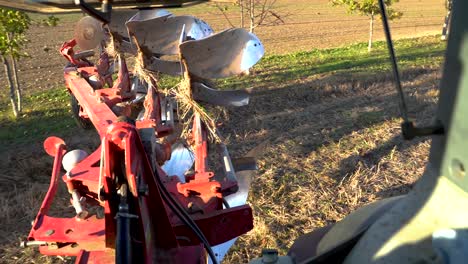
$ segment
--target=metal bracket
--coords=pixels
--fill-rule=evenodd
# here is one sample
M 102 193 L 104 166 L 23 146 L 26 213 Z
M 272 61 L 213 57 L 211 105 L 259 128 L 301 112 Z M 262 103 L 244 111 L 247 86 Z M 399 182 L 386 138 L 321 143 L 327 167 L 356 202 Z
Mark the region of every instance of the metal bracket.
M 425 127 L 415 127 L 414 123 L 410 121 L 406 121 L 408 122 L 403 122 L 401 125 L 403 138 L 406 140 L 411 140 L 416 137 L 419 137 L 435 135 L 440 135 L 444 134 L 444 127 L 440 121 L 435 121 L 437 122 L 433 125 Z

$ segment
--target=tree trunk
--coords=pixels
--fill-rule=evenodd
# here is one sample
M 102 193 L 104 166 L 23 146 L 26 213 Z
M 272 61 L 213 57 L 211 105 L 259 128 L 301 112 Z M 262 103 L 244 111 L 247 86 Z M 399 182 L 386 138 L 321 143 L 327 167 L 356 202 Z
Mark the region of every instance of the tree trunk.
M 255 0 L 249 0 L 249 7 L 250 25 L 250 32 L 253 33 L 254 33 L 255 23 Z
M 368 52 L 371 52 L 372 47 L 373 31 L 374 17 L 374 13 L 372 12 L 370 17 L 370 21 L 369 36 L 368 48 Z
M 12 77 L 10 67 L 8 62 L 4 55 L 1 55 L 2 60 L 4 65 L 5 72 L 10 88 L 10 99 L 12 106 L 13 113 L 16 118 L 18 115 L 18 111 L 15 98 L 15 92 Z
M 244 0 L 239 0 L 240 8 L 240 27 L 243 28 L 244 28 Z
M 12 56 L 10 56 L 12 63 L 13 72 L 13 76 L 16 88 L 16 92 L 17 108 L 20 113 L 22 110 L 22 91 L 20 86 L 18 77 L 17 68 L 16 58 L 15 58 Z

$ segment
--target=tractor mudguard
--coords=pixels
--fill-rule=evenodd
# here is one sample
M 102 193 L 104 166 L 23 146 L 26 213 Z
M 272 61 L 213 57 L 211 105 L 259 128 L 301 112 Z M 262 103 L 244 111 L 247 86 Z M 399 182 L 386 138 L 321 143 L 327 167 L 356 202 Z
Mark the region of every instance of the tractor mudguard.
M 295 263 L 342 263 L 345 258 L 364 232 L 378 219 L 405 196 L 398 196 L 385 199 L 365 205 L 349 215 L 341 221 L 315 230 L 302 236 L 295 240 L 288 253 L 294 259 Z

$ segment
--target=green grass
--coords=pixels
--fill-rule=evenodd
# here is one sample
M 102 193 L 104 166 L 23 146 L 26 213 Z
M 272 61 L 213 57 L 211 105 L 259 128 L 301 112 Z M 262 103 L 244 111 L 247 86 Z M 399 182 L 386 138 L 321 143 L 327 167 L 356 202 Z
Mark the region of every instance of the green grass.
M 0 142 L 2 142 L 0 148 L 6 147 L 10 144 L 24 144 L 38 141 L 52 135 L 62 136 L 70 133 L 76 126 L 71 115 L 69 94 L 65 88 L 53 89 L 34 93 L 25 97 L 23 101 L 24 108 L 19 117 L 15 118 L 12 113 L 9 101 L 2 101 L 0 104 L 0 121 L 1 125 L 0 132 Z
M 265 56 L 253 69 L 254 74 L 246 76 L 237 76 L 215 81 L 218 89 L 232 89 L 274 87 L 294 81 L 299 81 L 308 78 L 313 78 L 320 74 L 334 74 L 348 76 L 354 79 L 360 78 L 364 75 L 369 76 L 369 73 L 379 74 L 386 73 L 391 73 L 391 69 L 386 42 L 380 41 L 374 43 L 372 52 L 367 52 L 367 43 L 359 43 L 344 47 L 328 49 L 314 49 L 310 51 L 292 53 L 284 55 Z M 440 36 L 429 36 L 420 38 L 402 39 L 394 42 L 398 63 L 401 70 L 419 67 L 438 67 L 442 64 L 446 43 L 440 40 Z M 174 87 L 181 78 L 165 77 L 160 80 L 160 86 L 164 88 Z
M 389 57 L 386 43 L 382 41 L 374 42 L 373 50 L 370 54 L 367 50 L 367 43 L 360 43 L 344 47 L 328 49 L 315 49 L 310 51 L 293 53 L 285 55 L 278 55 L 268 56 L 262 59 L 259 64 L 254 67 L 255 74 L 251 76 L 229 78 L 218 81 L 218 87 L 230 89 L 240 88 L 274 86 L 296 80 L 312 77 L 319 74 L 346 74 L 346 76 L 354 77 L 373 73 L 377 74 L 390 72 L 390 68 Z M 445 42 L 440 41 L 439 35 L 421 38 L 405 39 L 395 41 L 395 48 L 400 69 L 404 70 L 417 67 L 439 67 L 443 59 L 445 47 Z
M 268 56 L 262 59 L 259 64 L 254 67 L 254 74 L 249 76 L 235 77 L 219 80 L 216 85 L 221 89 L 236 89 L 252 87 L 263 88 L 272 88 L 308 78 L 315 78 L 321 74 L 346 76 L 355 79 L 364 74 L 368 76 L 390 72 L 390 66 L 385 42 L 375 42 L 373 52 L 368 53 L 366 43 L 361 43 L 345 47 L 320 50 L 316 49 L 306 52 L 293 53 L 286 55 L 280 55 Z M 11 113 L 9 102 L 4 99 L 0 102 L 0 140 L 3 146 L 13 143 L 22 143 L 35 142 L 53 134 L 59 136 L 71 133 L 73 129 L 77 129 L 71 116 L 68 92 L 63 88 L 37 92 L 25 97 L 24 102 L 24 110 L 20 117 L 15 119 Z M 402 70 L 413 68 L 440 67 L 442 61 L 446 42 L 441 42 L 437 36 L 399 40 L 394 42 L 399 64 Z M 166 88 L 172 87 L 178 82 L 178 78 L 162 78 L 160 85 Z

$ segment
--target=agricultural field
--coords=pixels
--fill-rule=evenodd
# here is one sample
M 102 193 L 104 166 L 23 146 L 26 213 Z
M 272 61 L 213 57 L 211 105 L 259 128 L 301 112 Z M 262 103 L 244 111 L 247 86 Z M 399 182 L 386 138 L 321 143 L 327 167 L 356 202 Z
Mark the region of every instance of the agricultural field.
M 246 107 L 226 109 L 220 124 L 233 157 L 240 157 L 253 150 L 257 153 L 259 172 L 252 185 L 249 202 L 254 211 L 255 229 L 238 239 L 224 263 L 244 263 L 260 254 L 261 248 L 278 248 L 283 255 L 296 237 L 315 229 L 340 220 L 357 208 L 372 201 L 408 192 L 424 170 L 431 140 L 423 139 L 404 141 L 400 136 L 398 103 L 392 80 L 385 42 L 377 41 L 371 54 L 367 52 L 368 22 L 365 17 L 346 14 L 343 8 L 331 7 L 327 1 L 281 0 L 278 5 L 285 13 L 286 24 L 273 27 L 259 27 L 255 31 L 264 42 L 267 54 L 248 76 L 217 81 L 219 89 L 251 88 L 251 103 Z M 61 24 L 55 28 L 34 26 L 28 32 L 29 44 L 27 50 L 31 57 L 20 62 L 20 78 L 26 93 L 24 113 L 16 120 L 10 113 L 6 88 L 0 96 L 0 196 L 0 263 L 70 263 L 72 259 L 42 256 L 32 249 L 20 249 L 17 244 L 26 237 L 33 219 L 48 187 L 53 160 L 42 151 L 42 142 L 47 136 L 55 135 L 63 137 L 70 149 L 80 148 L 91 151 L 100 141 L 93 131 L 85 131 L 78 128 L 71 117 L 69 97 L 64 87 L 62 69 L 66 61 L 56 52 L 61 43 L 73 37 L 73 25 L 82 15 L 59 16 Z M 402 71 L 403 86 L 408 97 L 410 115 L 420 123 L 427 123 L 431 120 L 437 101 L 445 45 L 436 34 L 440 33 L 445 13 L 444 1 L 402 0 L 395 6 L 404 13 L 402 19 L 391 23 L 396 39 L 395 46 Z M 172 11 L 177 14 L 192 14 L 203 18 L 217 31 L 229 25 L 214 6 L 201 5 Z M 68 195 L 63 187 L 52 213 L 59 215 L 71 211 Z M 382 40 L 381 24 L 377 20 L 375 39 Z M 235 10 L 229 7 L 227 15 L 237 24 Z M 0 87 L 6 86 L 1 72 Z
M 254 30 L 264 44 L 266 51 L 266 55 L 281 54 L 302 51 L 308 51 L 318 48 L 327 48 L 345 46 L 355 43 L 367 41 L 368 37 L 369 21 L 367 17 L 354 14 L 347 14 L 345 9 L 341 7 L 334 7 L 326 0 L 278 0 L 277 12 L 284 15 L 285 25 L 259 27 Z M 83 16 L 77 13 L 70 15 L 59 15 L 60 22 L 57 27 L 34 26 L 29 31 L 28 36 L 29 42 L 26 52 L 31 55 L 31 58 L 22 59 L 19 66 L 22 86 L 27 91 L 34 91 L 60 87 L 63 85 L 63 75 L 61 71 L 65 64 L 65 60 L 58 54 L 58 49 L 63 42 L 72 38 L 74 25 Z M 414 37 L 432 34 L 440 34 L 446 13 L 444 0 L 402 0 L 395 4 L 395 8 L 403 12 L 402 18 L 391 22 L 393 36 L 397 38 Z M 210 24 L 216 32 L 231 27 L 219 10 L 212 4 L 203 4 L 181 9 L 171 9 L 170 11 L 176 14 L 190 14 L 201 18 Z M 226 14 L 233 25 L 240 26 L 238 11 L 235 7 L 226 4 L 228 10 Z M 376 19 L 375 24 L 374 40 L 383 40 L 382 27 L 380 21 Z M 0 87 L 6 87 L 6 80 L 3 76 L 0 80 Z M 32 19 L 41 20 L 45 16 L 33 15 Z M 129 14 L 118 14 L 123 17 L 129 17 Z M 6 95 L 8 93 L 1 93 L 0 98 Z M 114 19 L 119 19 L 118 15 L 114 15 Z

